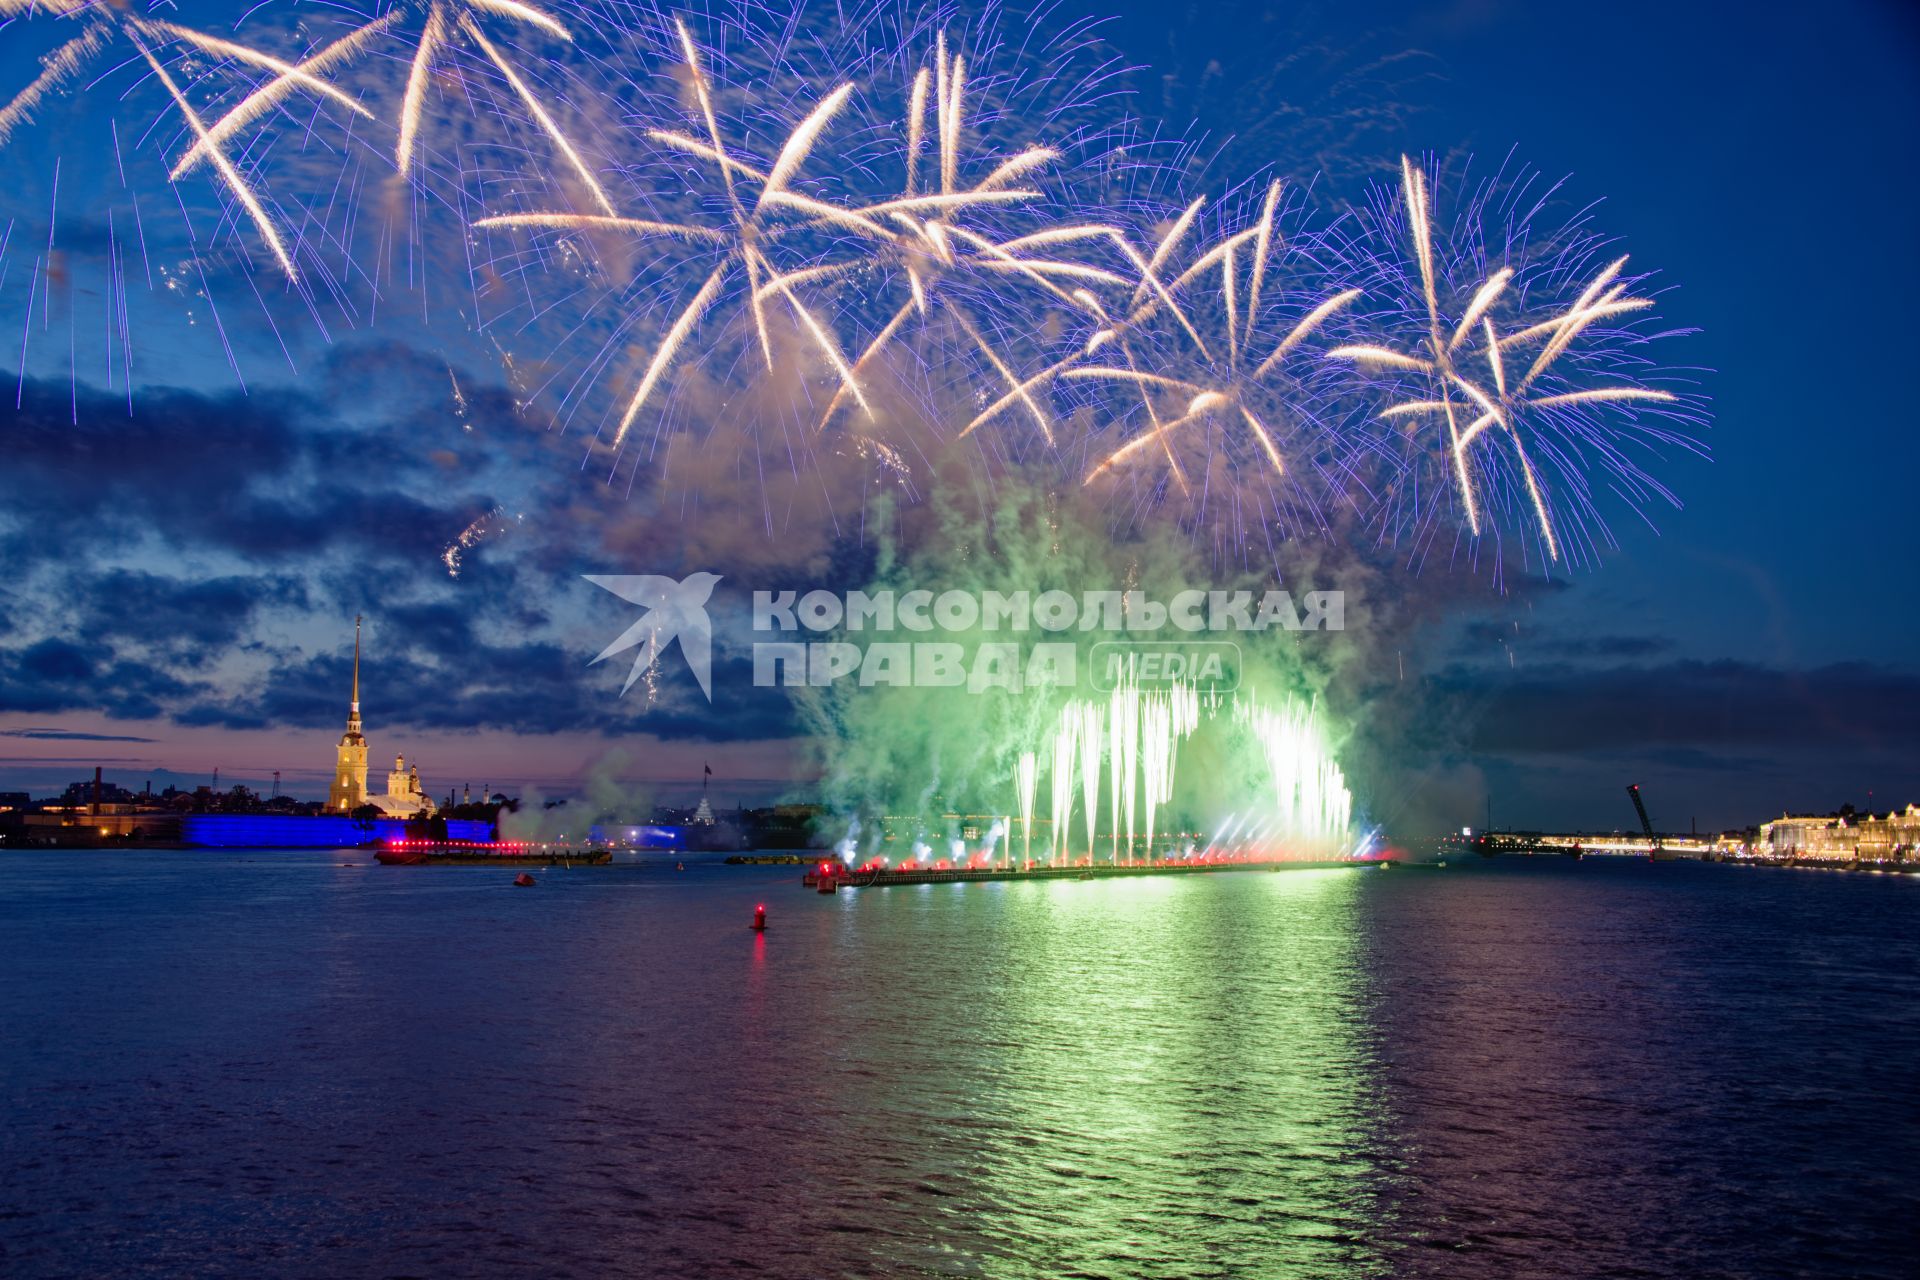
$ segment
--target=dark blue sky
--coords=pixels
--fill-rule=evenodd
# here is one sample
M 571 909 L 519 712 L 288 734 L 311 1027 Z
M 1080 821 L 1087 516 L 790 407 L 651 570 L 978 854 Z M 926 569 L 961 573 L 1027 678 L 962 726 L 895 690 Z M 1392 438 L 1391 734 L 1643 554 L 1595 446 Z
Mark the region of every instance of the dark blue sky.
M 1379 812 L 1411 821 L 1477 819 L 1491 787 L 1499 820 L 1525 825 L 1626 823 L 1620 784 L 1640 779 L 1665 823 L 1736 824 L 1782 809 L 1920 800 L 1913 487 L 1920 447 L 1905 389 L 1911 300 L 1920 296 L 1915 156 L 1920 146 L 1920 19 L 1901 3 L 1776 6 L 1500 3 L 1262 6 L 1228 3 L 1101 8 L 1136 75 L 1142 109 L 1206 134 L 1226 176 L 1318 154 L 1333 186 L 1390 178 L 1402 150 L 1496 168 L 1507 154 L 1567 183 L 1566 193 L 1658 277 L 1665 320 L 1701 330 L 1680 345 L 1713 402 L 1712 461 L 1676 453 L 1661 472 L 1685 508 L 1614 520 L 1623 545 L 1598 569 L 1480 592 L 1419 638 L 1397 773 L 1382 780 Z M 472 774 L 562 788 L 611 767 L 668 787 L 690 739 L 714 738 L 744 793 L 775 788 L 787 761 L 778 718 L 740 709 L 719 734 L 699 718 L 641 717 L 578 677 L 606 619 L 574 576 L 649 547 L 594 537 L 618 498 L 575 469 L 579 451 L 515 426 L 515 398 L 486 347 L 456 321 L 408 334 L 391 312 L 272 333 L 250 318 L 241 277 L 159 284 L 189 325 L 135 355 L 142 385 L 131 425 L 87 350 L 103 295 L 75 268 L 79 377 L 69 380 L 58 317 L 35 336 L 19 411 L 1 407 L 0 540 L 10 569 L 0 588 L 0 788 L 65 781 L 100 753 L 131 779 L 196 775 L 244 754 L 314 790 L 340 713 L 338 620 L 364 610 L 385 633 L 388 688 L 442 691 L 381 709 L 381 732 L 438 754 L 435 786 Z M 79 256 L 127 230 L 103 225 L 115 182 L 97 145 L 100 112 L 48 113 L 6 153 L 15 180 L 0 207 L 18 226 L 0 286 L 0 335 L 20 332 L 31 238 L 45 236 L 53 158 L 63 160 L 61 235 Z M 441 557 L 475 520 L 526 531 L 511 554 L 481 544 L 455 579 Z M 240 396 L 199 285 L 215 295 L 250 394 Z M 445 390 L 457 370 L 470 407 L 449 414 Z M 607 743 L 631 740 L 639 754 L 606 767 Z M 19 49 L 0 66 L 16 82 Z
M 1455 24 L 1434 24 L 1432 45 L 1454 68 L 1444 121 L 1466 125 L 1484 147 L 1512 141 L 1608 197 L 1604 218 L 1644 260 L 1661 263 L 1678 285 L 1671 312 L 1700 327 L 1699 362 L 1715 370 L 1714 463 L 1682 467 L 1688 510 L 1663 520 L 1663 539 L 1636 543 L 1591 596 L 1616 611 L 1643 608 L 1662 630 L 1701 646 L 1703 656 L 1745 657 L 1790 666 L 1846 659 L 1905 661 L 1913 656 L 1920 600 L 1911 589 L 1920 536 L 1911 501 L 1920 443 L 1899 381 L 1920 274 L 1912 217 L 1920 187 L 1911 158 L 1920 139 L 1920 15 L 1909 5 L 1876 2 L 1825 6 L 1475 5 Z
M 1452 70 L 1422 144 L 1438 145 L 1453 125 L 1487 149 L 1514 142 L 1545 166 L 1570 170 L 1584 189 L 1608 194 L 1604 217 L 1642 260 L 1660 263 L 1678 286 L 1670 314 L 1700 327 L 1698 363 L 1714 369 L 1714 461 L 1675 467 L 1686 510 L 1662 517 L 1660 539 L 1641 535 L 1568 601 L 1567 624 L 1671 637 L 1684 657 L 1742 659 L 1787 673 L 1863 661 L 1911 668 L 1920 627 L 1920 523 L 1912 504 L 1920 441 L 1903 387 L 1920 267 L 1912 220 L 1920 185 L 1912 159 L 1920 142 L 1920 13 L 1907 4 L 1870 2 L 1811 7 L 1776 5 L 1462 5 L 1450 19 L 1412 27 Z M 1914 799 L 1920 728 L 1912 702 L 1882 719 L 1874 691 L 1791 680 L 1779 706 L 1804 727 L 1806 745 L 1785 744 L 1785 768 L 1761 768 L 1779 793 L 1774 807 L 1810 806 Z M 1739 779 L 1759 742 L 1703 744 L 1735 765 L 1718 776 L 1675 771 L 1709 797 L 1718 785 L 1752 793 Z M 1713 684 L 1699 673 L 1675 682 L 1683 698 Z

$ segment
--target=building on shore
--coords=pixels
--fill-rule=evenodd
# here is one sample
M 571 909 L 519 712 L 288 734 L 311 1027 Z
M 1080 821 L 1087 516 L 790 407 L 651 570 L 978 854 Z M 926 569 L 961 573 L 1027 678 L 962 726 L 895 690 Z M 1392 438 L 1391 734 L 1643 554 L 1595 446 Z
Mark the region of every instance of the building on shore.
M 365 804 L 368 767 L 368 747 L 363 735 L 360 705 L 360 683 L 361 619 L 356 617 L 352 689 L 349 715 L 345 732 L 337 748 L 335 775 L 329 791 L 327 810 L 334 813 L 350 813 Z
M 1822 816 L 1783 816 L 1760 825 L 1756 851 L 1767 856 L 1815 861 L 1892 861 L 1910 859 L 1920 847 L 1920 806 L 1909 804 L 1904 811 L 1889 811 L 1884 818 L 1870 814 Z
M 366 797 L 364 802 L 378 808 L 384 817 L 430 817 L 437 811 L 434 802 L 424 793 L 417 762 L 409 768 L 403 756 L 396 756 L 394 769 L 388 774 L 387 794 Z
M 389 774 L 386 794 L 373 796 L 367 792 L 368 766 L 368 746 L 362 727 L 360 692 L 361 619 L 356 616 L 352 692 L 346 730 L 336 749 L 336 765 L 326 807 L 328 813 L 351 814 L 370 805 L 385 816 L 407 818 L 432 817 L 438 809 L 423 788 L 417 762 L 409 770 L 403 756 L 396 756 L 395 767 Z
M 37 804 L 24 795 L 13 797 L 25 802 L 0 806 L 0 844 L 92 847 L 111 841 L 169 841 L 178 838 L 181 823 L 177 813 L 151 803 L 151 796 L 141 797 L 104 781 L 103 770 L 97 767 L 92 782 L 74 782 L 58 800 Z

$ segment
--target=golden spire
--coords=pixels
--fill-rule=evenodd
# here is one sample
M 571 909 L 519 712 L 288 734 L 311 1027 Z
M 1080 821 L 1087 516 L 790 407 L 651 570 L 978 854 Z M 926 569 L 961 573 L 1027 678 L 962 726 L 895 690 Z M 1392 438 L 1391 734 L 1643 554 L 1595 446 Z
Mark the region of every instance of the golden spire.
M 356 744 L 361 741 L 362 725 L 360 712 L 359 683 L 360 652 L 361 646 L 361 617 L 356 617 L 352 699 L 350 705 L 350 713 L 343 745 Z

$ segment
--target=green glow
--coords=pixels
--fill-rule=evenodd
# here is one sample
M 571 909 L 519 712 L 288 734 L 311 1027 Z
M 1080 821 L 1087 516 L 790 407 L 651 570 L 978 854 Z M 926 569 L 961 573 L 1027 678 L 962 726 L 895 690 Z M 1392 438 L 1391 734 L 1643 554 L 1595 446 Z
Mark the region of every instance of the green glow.
M 1010 815 L 1007 852 L 1037 860 L 1122 859 L 1206 844 L 1237 819 L 1241 839 L 1304 855 L 1337 854 L 1349 841 L 1353 803 L 1336 759 L 1343 736 L 1322 696 L 1338 637 L 1243 633 L 1234 692 L 1096 691 L 1094 646 L 1116 637 L 1107 631 L 990 633 L 983 629 L 938 635 L 971 651 L 982 643 L 1074 643 L 1080 656 L 1081 684 L 1072 690 L 863 687 L 850 681 L 797 693 L 815 747 L 824 797 L 844 828 L 861 823 L 856 856 L 905 857 L 919 840 L 942 853 L 973 819 Z M 1264 591 L 1273 581 L 1251 574 L 1223 581 L 1185 540 L 1161 536 L 1118 538 L 1103 520 L 1070 506 L 1077 499 L 1007 483 L 991 502 L 927 503 L 941 528 L 883 546 L 866 590 L 1029 594 L 1135 590 L 1161 602 L 1189 589 Z M 890 511 L 882 500 L 872 527 L 890 528 Z
M 1008 1207 L 975 1223 L 986 1239 L 985 1273 L 997 1276 L 1121 1275 L 1382 1276 L 1391 1269 L 1374 1244 L 1385 1180 L 1366 1043 L 1367 991 L 1357 916 L 1365 872 L 1300 872 L 1015 886 L 1008 893 L 994 938 L 1013 940 L 1005 975 L 979 1016 L 1008 1058 L 992 1082 L 995 1133 L 1042 1135 L 1036 1143 L 983 1140 L 973 1179 L 983 1200 Z

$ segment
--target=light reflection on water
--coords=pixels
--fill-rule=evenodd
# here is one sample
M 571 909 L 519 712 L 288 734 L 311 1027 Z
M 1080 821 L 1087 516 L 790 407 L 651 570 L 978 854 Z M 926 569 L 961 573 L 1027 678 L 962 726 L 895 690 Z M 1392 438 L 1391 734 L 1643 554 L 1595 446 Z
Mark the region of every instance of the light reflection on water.
M 1303 872 L 803 893 L 796 869 L 658 865 L 546 873 L 531 891 L 490 870 L 339 867 L 357 855 L 14 854 L 0 866 L 0 1271 L 10 1276 L 474 1274 L 876 1276 L 1576 1276 L 1639 1267 L 1647 1273 L 1899 1275 L 1898 1227 L 1920 1209 L 1909 1173 L 1920 1153 L 1904 1093 L 1857 1087 L 1859 1063 L 1909 1060 L 1920 1041 L 1914 885 L 1676 865 L 1480 864 L 1447 872 Z M 764 937 L 746 929 L 758 901 L 773 924 Z
M 1362 973 L 1356 954 L 1355 873 L 1296 872 L 1275 875 L 1004 886 L 932 886 L 845 898 L 842 936 L 852 958 L 903 935 L 916 938 L 910 965 L 869 975 L 875 997 L 921 1014 L 900 1018 L 883 1004 L 843 1003 L 843 1037 L 882 1059 L 863 1094 L 868 1105 L 897 1117 L 936 1115 L 965 1157 L 912 1171 L 908 1185 L 949 1203 L 952 1217 L 938 1250 L 977 1258 L 988 1275 L 1248 1273 L 1266 1265 L 1353 1276 L 1382 1268 L 1364 1239 L 1375 1179 L 1366 1097 Z M 916 1241 L 884 1261 L 910 1266 L 938 1266 Z

